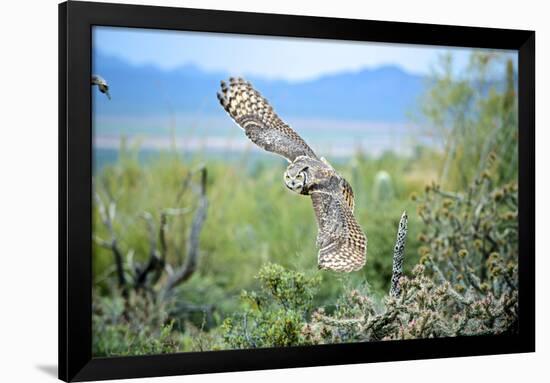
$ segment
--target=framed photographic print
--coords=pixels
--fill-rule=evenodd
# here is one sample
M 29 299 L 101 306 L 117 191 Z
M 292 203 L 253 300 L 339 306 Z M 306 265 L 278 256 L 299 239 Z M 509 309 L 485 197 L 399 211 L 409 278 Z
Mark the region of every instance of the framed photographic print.
M 59 378 L 76 381 L 523 352 L 534 352 L 534 31 L 511 30 L 68 1 L 59 6 Z

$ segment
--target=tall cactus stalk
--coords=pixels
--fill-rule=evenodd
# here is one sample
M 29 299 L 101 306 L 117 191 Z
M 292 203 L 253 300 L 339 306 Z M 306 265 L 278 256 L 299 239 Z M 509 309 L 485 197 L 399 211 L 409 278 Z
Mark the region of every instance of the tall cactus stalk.
M 399 224 L 396 241 L 394 248 L 393 258 L 392 277 L 391 282 L 390 295 L 396 297 L 400 294 L 401 289 L 399 283 L 401 277 L 403 272 L 403 263 L 407 230 L 408 216 L 407 218 L 406 210 L 402 214 Z

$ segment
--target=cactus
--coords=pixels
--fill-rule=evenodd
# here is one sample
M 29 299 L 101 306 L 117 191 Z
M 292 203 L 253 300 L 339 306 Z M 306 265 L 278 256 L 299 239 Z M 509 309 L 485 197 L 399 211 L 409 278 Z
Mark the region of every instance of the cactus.
M 394 190 L 392 178 L 388 172 L 381 170 L 375 175 L 372 193 L 374 200 L 379 202 L 391 200 L 394 196 Z
M 397 234 L 396 243 L 394 248 L 393 259 L 392 276 L 391 283 L 390 296 L 397 297 L 401 290 L 399 285 L 400 281 L 403 271 L 403 262 L 405 250 L 405 245 L 407 233 L 408 216 L 405 210 L 402 215 L 400 220 Z

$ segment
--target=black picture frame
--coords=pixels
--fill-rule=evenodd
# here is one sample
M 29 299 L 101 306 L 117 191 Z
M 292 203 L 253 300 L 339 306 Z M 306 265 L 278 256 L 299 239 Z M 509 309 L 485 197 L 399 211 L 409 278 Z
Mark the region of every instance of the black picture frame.
M 496 354 L 531 352 L 535 350 L 535 62 L 535 32 L 531 31 L 345 19 L 145 6 L 69 1 L 59 5 L 59 378 L 66 381 L 79 381 L 282 368 Z M 91 28 L 95 25 L 247 34 L 450 46 L 505 49 L 516 50 L 519 54 L 518 80 L 519 122 L 519 331 L 516 335 L 482 336 L 312 346 L 122 357 L 92 358 L 92 238 L 91 234 L 92 192 L 92 141 L 90 79 L 91 67 Z

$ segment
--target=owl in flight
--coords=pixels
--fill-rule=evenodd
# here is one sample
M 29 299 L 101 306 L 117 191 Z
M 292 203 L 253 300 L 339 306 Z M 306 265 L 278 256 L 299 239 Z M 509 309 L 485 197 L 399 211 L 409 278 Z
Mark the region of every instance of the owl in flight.
M 361 269 L 366 261 L 367 238 L 353 215 L 354 203 L 354 195 L 350 185 L 323 157 L 319 158 L 300 136 L 288 125 L 281 120 L 267 101 L 249 82 L 239 78 L 230 78 L 228 83 L 221 81 L 221 91 L 217 95 L 222 106 L 234 121 L 243 129 L 250 140 L 263 149 L 283 156 L 290 163 L 284 173 L 284 181 L 287 188 L 296 193 L 310 196 L 317 220 L 318 226 L 317 244 L 319 248 L 318 257 L 318 267 L 322 269 L 344 272 L 349 272 Z

